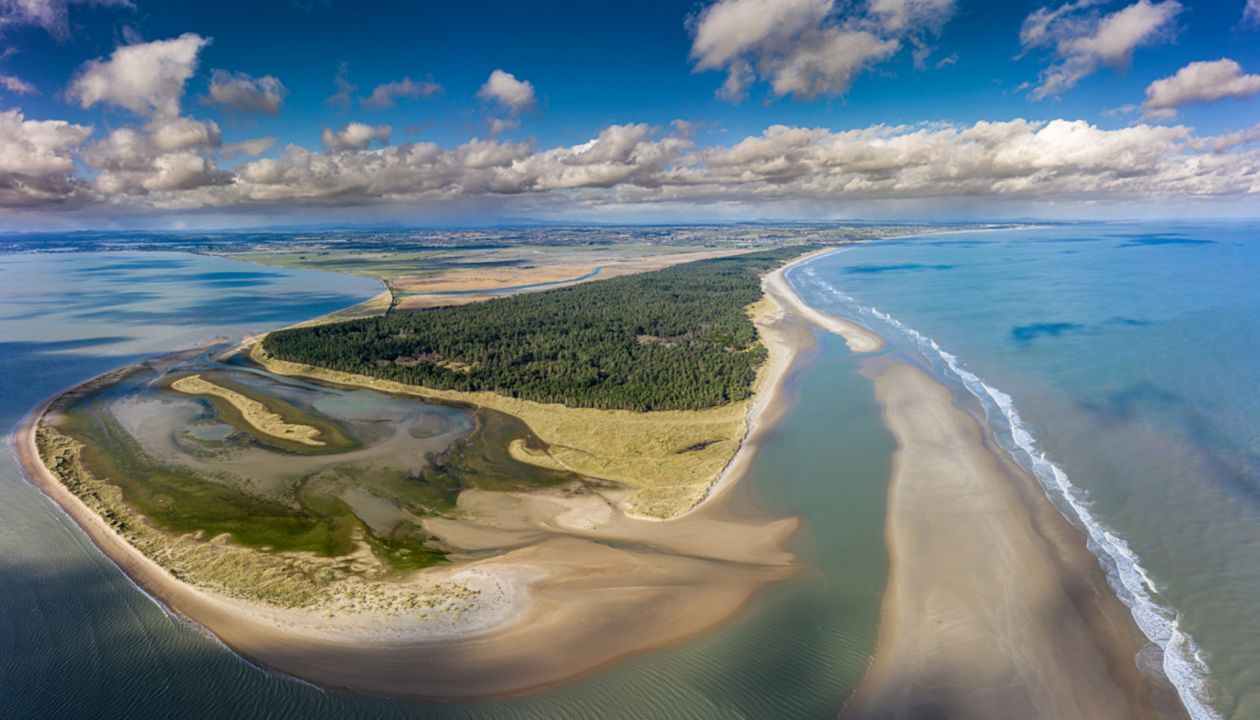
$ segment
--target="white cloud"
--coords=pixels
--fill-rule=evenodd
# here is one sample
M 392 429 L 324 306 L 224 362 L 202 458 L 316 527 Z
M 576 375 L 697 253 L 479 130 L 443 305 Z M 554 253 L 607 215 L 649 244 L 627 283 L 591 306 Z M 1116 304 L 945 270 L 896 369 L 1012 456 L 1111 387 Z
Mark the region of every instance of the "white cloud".
M 211 121 L 200 121 L 184 117 L 153 119 L 144 130 L 127 127 L 115 129 L 104 139 L 88 146 L 82 151 L 83 162 L 99 171 L 92 184 L 103 197 L 121 197 L 167 191 L 189 191 L 206 186 L 230 182 L 231 174 L 218 169 L 210 154 L 221 146 L 221 134 L 218 125 Z
M 0 173 L 34 176 L 73 172 L 73 152 L 92 132 L 92 127 L 73 124 L 59 120 L 41 121 L 27 120 L 21 110 L 14 109 L 0 112 Z
M 275 144 L 276 138 L 272 137 L 261 137 L 222 145 L 219 149 L 219 153 L 226 157 L 233 157 L 239 155 L 244 155 L 250 157 L 256 157 L 267 151 Z
M 986 203 L 1159 202 L 1197 198 L 1227 198 L 1236 203 L 1260 194 L 1254 168 L 1260 165 L 1260 127 L 1219 136 L 1198 136 L 1188 127 L 1140 124 L 1109 131 L 1079 120 L 981 122 L 970 125 L 873 126 L 849 130 L 778 126 L 723 146 L 697 147 L 684 130 L 633 124 L 607 126 L 586 142 L 543 149 L 532 143 L 479 138 L 447 148 L 430 142 L 374 147 L 388 139 L 388 128 L 354 123 L 325 133 L 327 152 L 289 145 L 277 156 L 243 162 L 231 172 L 217 169 L 214 154 L 263 152 L 269 144 L 267 137 L 248 147 L 219 146 L 212 125 L 184 119 L 150 131 L 122 127 L 78 153 L 97 175 L 77 178 L 72 157 L 91 129 L 60 123 L 32 126 L 12 113 L 0 119 L 0 204 L 15 206 L 71 200 L 105 207 L 177 209 L 448 203 L 465 201 L 530 207 L 709 206 L 756 208 L 777 203 L 828 209 L 882 203 L 967 202 L 982 208 Z M 48 178 L 36 203 L 30 190 L 14 191 L 11 177 L 16 162 L 28 177 Z
M 1186 104 L 1210 102 L 1225 98 L 1246 98 L 1260 93 L 1260 75 L 1246 74 L 1238 63 L 1230 58 L 1215 61 L 1193 62 L 1180 69 L 1172 76 L 1154 81 L 1147 88 L 1143 109 L 1150 117 L 1175 117 L 1177 108 Z
M 477 93 L 477 97 L 488 102 L 494 102 L 506 110 L 514 114 L 518 114 L 533 107 L 536 101 L 534 85 L 527 81 L 519 80 L 515 75 L 500 69 L 495 69 Z
M 74 153 L 92 132 L 92 128 L 59 120 L 39 121 L 26 119 L 22 111 L 14 109 L 0 112 L 0 206 L 13 208 L 34 207 L 69 202 L 78 192 L 81 184 L 74 176 Z
M 128 0 L 0 0 L 0 29 L 9 26 L 39 26 L 60 41 L 69 37 L 68 13 L 70 5 L 88 5 L 134 9 L 134 5 Z
M 152 127 L 151 139 L 154 146 L 161 152 L 168 152 L 193 148 L 216 147 L 220 144 L 221 132 L 217 124 L 212 121 L 200 121 L 184 117 L 180 117 Z
M 154 161 L 154 171 L 142 181 L 142 188 L 152 191 L 186 190 L 230 182 L 230 174 L 218 172 L 212 160 L 191 151 L 159 155 Z
M 20 95 L 35 94 L 37 91 L 35 87 L 20 78 L 13 75 L 0 74 L 0 87 L 4 88 L 11 93 Z
M 383 144 L 388 144 L 392 131 L 389 125 L 374 126 L 358 122 L 351 122 L 339 130 L 325 128 L 321 137 L 323 146 L 331 152 L 339 152 L 349 150 L 361 150 L 376 142 Z
M 139 115 L 166 118 L 178 116 L 185 83 L 196 70 L 198 53 L 211 40 L 192 33 L 186 33 L 178 38 L 116 48 L 109 58 L 89 61 L 82 66 L 67 91 L 68 97 L 86 108 L 102 103 L 123 107 Z
M 273 116 L 277 115 L 287 94 L 287 90 L 278 78 L 271 76 L 254 77 L 242 72 L 235 73 L 216 68 L 212 73 L 208 96 L 202 100 L 208 104 L 215 104 L 244 113 L 262 112 Z
M 1025 52 L 1035 49 L 1050 49 L 1058 61 L 1043 71 L 1031 96 L 1036 99 L 1059 95 L 1102 67 L 1121 67 L 1129 65 L 1135 48 L 1169 38 L 1173 22 L 1183 8 L 1177 0 L 1140 0 L 1109 14 L 1100 14 L 1091 10 L 1102 0 L 1077 0 L 1054 8 L 1042 7 L 1030 14 L 1021 26 L 1020 39 Z
M 508 131 L 514 130 L 520 127 L 520 122 L 519 118 L 492 118 L 489 122 L 489 133 L 491 137 L 496 137 Z
M 724 70 L 727 74 L 717 96 L 734 101 L 742 100 L 753 83 L 763 78 L 777 96 L 792 95 L 808 99 L 823 95 L 836 96 L 847 92 L 857 74 L 897 53 L 907 40 L 913 47 L 916 65 L 923 67 L 932 50 L 926 38 L 938 33 L 955 11 L 955 0 L 869 0 L 853 5 L 838 6 L 834 0 L 717 0 L 688 21 L 693 35 L 691 54 L 697 71 Z
M 430 80 L 419 82 L 412 81 L 409 77 L 404 77 L 402 80 L 378 85 L 368 97 L 360 99 L 361 106 L 369 110 L 383 110 L 395 107 L 395 101 L 399 98 L 425 98 L 440 94 L 443 90 L 442 86 Z
M 1260 26 L 1260 0 L 1247 0 L 1244 10 L 1243 19 L 1243 23 L 1255 26 Z

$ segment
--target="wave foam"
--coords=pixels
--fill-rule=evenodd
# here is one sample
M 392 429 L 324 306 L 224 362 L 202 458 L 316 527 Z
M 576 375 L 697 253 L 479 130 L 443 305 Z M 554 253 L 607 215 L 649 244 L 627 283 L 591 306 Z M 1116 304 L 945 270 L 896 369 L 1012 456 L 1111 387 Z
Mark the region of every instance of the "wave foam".
M 1059 498 L 1062 502 L 1056 504 L 1065 515 L 1086 530 L 1088 547 L 1099 560 L 1119 598 L 1129 608 L 1136 623 L 1147 638 L 1162 650 L 1162 672 L 1174 687 L 1192 720 L 1220 720 L 1220 716 L 1209 704 L 1207 686 L 1208 668 L 1200 650 L 1191 637 L 1180 629 L 1178 612 L 1156 600 L 1157 586 L 1135 551 L 1092 512 L 1086 492 L 1072 483 L 1066 472 L 1039 450 L 1035 438 L 1023 423 L 1011 396 L 989 385 L 967 369 L 957 356 L 946 351 L 935 341 L 874 307 L 865 307 L 820 278 L 816 272 L 805 272 L 816 284 L 834 298 L 852 306 L 859 315 L 868 315 L 895 329 L 914 344 L 930 361 L 933 356 L 940 358 L 948 369 L 981 404 L 1000 443 L 1015 460 L 1033 473 L 1052 500 Z M 1000 423 L 994 423 L 994 409 Z M 1062 510 L 1065 503 L 1071 513 Z

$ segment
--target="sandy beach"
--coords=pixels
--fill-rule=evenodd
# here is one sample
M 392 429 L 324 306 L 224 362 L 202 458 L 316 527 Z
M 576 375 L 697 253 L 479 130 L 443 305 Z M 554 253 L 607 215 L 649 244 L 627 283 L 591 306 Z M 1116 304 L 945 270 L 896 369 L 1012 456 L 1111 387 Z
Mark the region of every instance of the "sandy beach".
M 1153 684 L 1139 673 L 1134 658 L 1145 642 L 1123 605 L 1114 597 L 1094 557 L 1086 550 L 1083 537 L 1049 504 L 1034 480 L 990 443 L 975 418 L 955 406 L 950 392 L 910 363 L 894 362 L 874 372 L 875 390 L 897 444 L 886 529 L 893 569 L 884 602 L 879 650 L 861 690 L 845 714 L 850 718 L 1161 718 L 1152 701 Z
M 592 493 L 574 496 L 543 491 L 525 494 L 467 492 L 459 503 L 476 505 L 477 523 L 433 520 L 425 528 L 457 548 L 499 551 L 487 559 L 460 561 L 436 572 L 436 580 L 460 584 L 476 597 L 443 622 L 412 622 L 406 617 L 346 613 L 330 617 L 300 610 L 283 610 L 229 598 L 183 583 L 129 544 L 46 470 L 39 458 L 34 432 L 47 404 L 33 412 L 16 436 L 16 451 L 27 476 L 87 532 L 92 541 L 142 588 L 169 609 L 203 627 L 253 663 L 322 685 L 403 697 L 460 698 L 503 696 L 539 689 L 603 667 L 629 655 L 687 639 L 732 617 L 765 585 L 791 576 L 797 569 L 795 558 L 784 546 L 798 525 L 794 518 L 771 517 L 733 501 L 735 489 L 759 443 L 785 409 L 781 389 L 798 351 L 813 342 L 808 329 L 778 311 L 757 320 L 771 353 L 743 446 L 699 508 L 676 520 L 665 522 L 627 517 L 613 501 Z
M 851 351 L 861 353 L 876 352 L 884 348 L 884 339 L 867 328 L 853 321 L 821 312 L 806 304 L 789 285 L 785 278 L 785 272 L 797 265 L 810 261 L 821 255 L 832 253 L 835 249 L 828 249 L 808 254 L 789 263 L 766 276 L 764 283 L 765 291 L 783 307 L 807 321 L 842 337 Z

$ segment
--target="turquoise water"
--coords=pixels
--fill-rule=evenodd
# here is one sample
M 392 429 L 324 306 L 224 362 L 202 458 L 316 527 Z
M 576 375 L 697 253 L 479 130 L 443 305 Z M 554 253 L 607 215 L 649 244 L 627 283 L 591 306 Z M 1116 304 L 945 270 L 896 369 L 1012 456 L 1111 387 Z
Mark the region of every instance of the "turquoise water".
M 734 510 L 758 507 L 803 518 L 794 543 L 804 564 L 799 575 L 756 596 L 743 614 L 715 631 L 682 644 L 645 654 L 551 690 L 515 699 L 469 703 L 417 703 L 328 691 L 254 668 L 196 629 L 167 614 L 128 581 L 54 505 L 23 479 L 11 454 L 0 455 L 0 667 L 0 717 L 25 718 L 585 718 L 834 718 L 860 679 L 874 642 L 887 561 L 883 544 L 883 510 L 893 442 L 881 424 L 871 388 L 841 342 L 827 334 L 788 383 L 794 407 L 759 453 Z M 264 268 L 213 258 L 164 252 L 48 255 L 0 255 L 0 427 L 7 433 L 42 399 L 77 382 L 148 355 L 179 349 L 207 337 L 265 330 L 338 309 L 377 294 L 376 282 L 324 273 Z
M 1107 225 L 928 236 L 876 243 L 833 254 L 790 271 L 789 278 L 816 307 L 859 319 L 930 361 L 940 379 L 972 393 L 983 406 L 1000 441 L 1014 457 L 1037 475 L 1059 506 L 1084 529 L 1119 593 L 1154 644 L 1138 660 L 1173 680 L 1195 717 L 1260 718 L 1260 391 L 1260 224 L 1222 223 L 1189 225 Z

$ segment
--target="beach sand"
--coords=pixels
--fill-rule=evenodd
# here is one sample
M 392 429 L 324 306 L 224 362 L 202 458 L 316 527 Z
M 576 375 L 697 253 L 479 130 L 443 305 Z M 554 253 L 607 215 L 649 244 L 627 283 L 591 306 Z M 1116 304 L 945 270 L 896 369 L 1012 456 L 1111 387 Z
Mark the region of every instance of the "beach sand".
M 786 543 L 797 528 L 797 519 L 769 516 L 732 492 L 773 421 L 784 412 L 783 383 L 798 351 L 813 343 L 809 329 L 779 311 L 758 321 L 771 358 L 750 417 L 750 429 L 740 450 L 710 490 L 707 501 L 686 516 L 665 522 L 628 517 L 611 502 L 591 493 L 571 497 L 562 492 L 466 493 L 460 503 L 478 503 L 475 521 L 429 522 L 425 527 L 465 553 L 465 558 L 437 572 L 452 583 L 473 576 L 482 593 L 464 617 L 456 616 L 437 629 L 430 622 L 409 628 L 406 618 L 345 614 L 330 618 L 303 610 L 284 610 L 231 599 L 183 583 L 131 546 L 46 470 L 38 456 L 34 430 L 48 404 L 33 412 L 16 436 L 16 451 L 29 478 L 70 515 L 99 547 L 144 590 L 174 612 L 201 625 L 251 662 L 325 686 L 403 697 L 466 698 L 511 695 L 543 688 L 603 667 L 632 654 L 685 640 L 735 615 L 760 588 L 793 575 L 799 569 Z M 487 559 L 474 559 L 473 551 L 499 551 Z
M 949 390 L 909 363 L 894 360 L 874 369 L 873 380 L 886 422 L 898 443 L 889 495 L 886 530 L 891 560 L 891 575 L 883 606 L 879 649 L 861 689 L 846 711 L 844 718 L 957 718 L 1006 720 L 1012 718 L 1155 718 L 1181 715 L 1162 690 L 1139 672 L 1134 657 L 1147 642 L 1111 590 L 1096 560 L 1086 549 L 1083 536 L 1049 503 L 1036 481 L 993 445 L 981 423 L 955 405 Z M 1161 715 L 1155 705 L 1171 709 Z
M 851 351 L 859 353 L 876 352 L 884 348 L 884 339 L 869 329 L 853 321 L 821 312 L 806 304 L 787 282 L 784 275 L 791 267 L 811 260 L 820 255 L 835 252 L 833 248 L 808 254 L 789 263 L 767 275 L 763 283 L 766 292 L 782 306 L 807 321 L 842 337 Z

